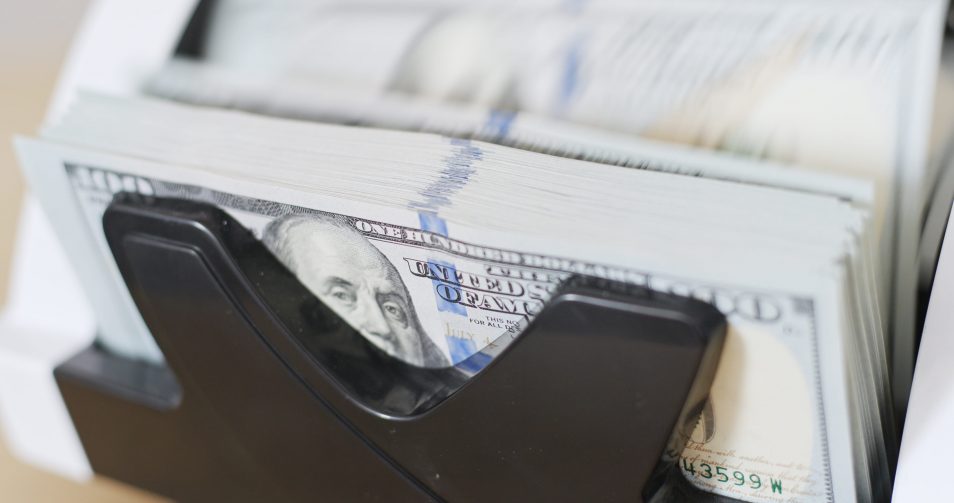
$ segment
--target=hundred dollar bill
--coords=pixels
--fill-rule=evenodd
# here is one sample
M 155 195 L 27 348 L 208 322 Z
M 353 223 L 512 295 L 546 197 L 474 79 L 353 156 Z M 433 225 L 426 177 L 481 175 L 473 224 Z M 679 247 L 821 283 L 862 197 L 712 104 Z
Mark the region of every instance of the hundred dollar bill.
M 470 365 L 465 370 L 477 372 L 539 312 L 561 282 L 572 274 L 622 281 L 710 302 L 728 316 L 730 329 L 709 403 L 678 464 L 688 482 L 704 490 L 749 501 L 823 501 L 855 495 L 846 411 L 839 408 L 846 400 L 835 376 L 820 360 L 840 335 L 819 333 L 819 327 L 831 327 L 818 307 L 832 301 L 823 294 L 757 290 L 738 285 L 708 283 L 631 268 L 454 237 L 444 222 L 425 214 L 398 215 L 360 214 L 333 207 L 313 207 L 152 176 L 127 164 L 93 164 L 74 157 L 58 165 L 78 203 L 89 232 L 95 236 L 106 260 L 110 260 L 101 228 L 102 214 L 118 191 L 207 202 L 222 208 L 251 230 L 313 293 L 381 350 L 418 366 Z
M 871 208 L 879 252 L 878 297 L 893 300 L 884 320 L 889 325 L 895 399 L 902 409 L 913 362 L 917 246 L 926 184 L 933 174 L 924 167 L 945 2 L 928 0 L 911 2 L 647 2 L 534 2 L 530 4 L 438 2 L 434 5 L 407 4 L 385 12 L 374 2 L 342 8 L 334 2 L 305 8 L 312 18 L 284 4 L 249 10 L 244 2 L 222 2 L 212 24 L 201 63 L 175 61 L 151 83 L 153 93 L 193 103 L 231 107 L 281 116 L 442 133 L 609 164 L 740 181 L 841 196 Z M 675 163 L 653 159 L 654 145 L 634 140 L 633 135 L 799 165 L 723 163 L 710 156 Z M 859 192 L 831 173 L 868 178 L 875 182 L 874 195 Z

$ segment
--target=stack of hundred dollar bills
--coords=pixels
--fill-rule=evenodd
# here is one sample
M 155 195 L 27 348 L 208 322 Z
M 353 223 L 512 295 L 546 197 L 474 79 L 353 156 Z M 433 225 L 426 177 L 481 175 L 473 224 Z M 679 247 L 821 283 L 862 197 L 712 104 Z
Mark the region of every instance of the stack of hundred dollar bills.
M 455 366 L 477 353 L 488 356 L 523 329 L 566 277 L 580 275 L 623 281 L 712 303 L 726 315 L 730 328 L 710 399 L 677 468 L 690 483 L 709 493 L 750 502 L 882 501 L 888 497 L 896 449 L 895 400 L 906 395 L 912 352 L 917 244 L 928 182 L 940 176 L 926 149 L 943 2 L 776 1 L 552 2 L 380 2 L 218 0 L 191 48 L 182 49 L 147 85 L 148 97 L 123 98 L 84 93 L 40 138 L 16 140 L 24 173 L 66 245 L 97 312 L 102 345 L 118 354 L 159 362 L 162 358 L 116 269 L 102 230 L 102 213 L 118 191 L 214 203 L 244 224 L 316 295 L 381 350 L 417 366 Z
M 903 413 L 914 363 L 919 243 L 930 193 L 954 152 L 951 113 L 939 116 L 933 106 L 945 4 L 941 0 L 875 1 L 766 0 L 576 1 L 555 0 L 462 2 L 451 0 L 403 1 L 217 0 L 203 26 L 201 41 L 169 62 L 149 85 L 151 93 L 184 102 L 242 109 L 270 115 L 447 134 L 609 164 L 690 174 L 848 197 L 843 186 L 817 173 L 838 173 L 873 181 L 870 205 L 879 257 L 877 293 L 883 304 L 896 412 Z M 784 164 L 727 165 L 709 156 L 691 164 L 668 164 L 645 139 L 685 144 Z M 932 114 L 942 119 L 934 123 L 933 151 L 927 150 Z M 931 226 L 936 237 L 943 228 L 943 222 Z
M 454 366 L 532 319 L 562 280 L 573 274 L 619 280 L 714 303 L 728 318 L 730 329 L 708 407 L 679 464 L 686 478 L 701 489 L 750 501 L 856 501 L 882 494 L 889 479 L 885 432 L 892 427 L 879 412 L 888 408 L 884 345 L 876 300 L 870 213 L 864 206 L 841 198 L 725 181 L 609 166 L 444 136 L 293 121 L 152 100 L 85 95 L 39 140 L 21 139 L 16 143 L 26 175 L 73 257 L 98 309 L 104 345 L 123 354 L 161 358 L 124 287 L 103 235 L 101 217 L 115 193 L 122 191 L 203 201 L 217 205 L 248 226 L 303 283 L 380 349 L 418 366 Z M 678 150 L 658 149 L 653 156 L 673 165 L 692 165 Z

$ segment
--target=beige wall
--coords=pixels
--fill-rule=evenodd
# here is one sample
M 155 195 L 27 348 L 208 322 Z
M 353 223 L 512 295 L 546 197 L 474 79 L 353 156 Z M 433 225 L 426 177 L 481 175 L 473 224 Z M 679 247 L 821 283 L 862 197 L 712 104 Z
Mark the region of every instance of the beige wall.
M 33 134 L 40 121 L 70 39 L 86 5 L 87 0 L 0 0 L 0 305 L 5 301 L 13 239 L 23 188 L 10 145 L 10 138 L 15 134 Z M 11 457 L 0 440 L 0 502 L 134 502 L 159 501 L 139 491 L 109 480 L 98 479 L 88 484 L 77 484 L 23 464 Z

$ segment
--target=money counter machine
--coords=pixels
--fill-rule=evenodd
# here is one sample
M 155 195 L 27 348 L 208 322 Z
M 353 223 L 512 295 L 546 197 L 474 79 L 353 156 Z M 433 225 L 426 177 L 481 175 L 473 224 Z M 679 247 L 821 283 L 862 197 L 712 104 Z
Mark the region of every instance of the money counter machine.
M 449 368 L 425 368 L 407 364 L 378 349 L 314 295 L 239 222 L 214 205 L 161 197 L 145 197 L 121 191 L 110 203 L 101 223 L 123 283 L 164 357 L 164 363 L 145 362 L 115 354 L 96 342 L 97 320 L 85 303 L 80 280 L 68 255 L 83 251 L 62 249 L 35 200 L 25 202 L 9 304 L 0 321 L 0 418 L 11 448 L 22 459 L 79 481 L 97 473 L 180 501 L 585 502 L 737 501 L 700 491 L 687 482 L 679 454 L 704 414 L 727 329 L 725 316 L 707 303 L 621 283 L 571 276 L 508 347 L 491 356 L 480 353 Z M 96 1 L 74 45 L 48 115 L 52 122 L 79 88 L 134 95 L 144 79 L 174 51 L 188 50 L 196 2 Z M 695 465 L 694 470 L 719 470 L 715 477 L 733 478 L 732 468 Z M 56 317 L 48 316 L 48 305 L 58 305 Z

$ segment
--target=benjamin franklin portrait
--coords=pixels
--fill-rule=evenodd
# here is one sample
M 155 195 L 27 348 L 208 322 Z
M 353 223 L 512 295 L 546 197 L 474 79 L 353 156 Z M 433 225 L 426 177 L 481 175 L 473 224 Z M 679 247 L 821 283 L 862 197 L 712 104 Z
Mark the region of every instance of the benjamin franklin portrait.
M 410 364 L 423 367 L 446 367 L 450 362 L 422 328 L 408 290 L 394 265 L 365 237 L 351 227 L 345 218 L 328 215 L 289 215 L 272 221 L 263 232 L 263 241 L 276 257 L 286 265 L 310 291 L 379 349 Z

